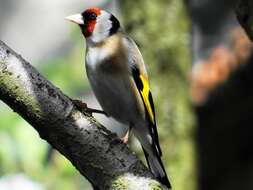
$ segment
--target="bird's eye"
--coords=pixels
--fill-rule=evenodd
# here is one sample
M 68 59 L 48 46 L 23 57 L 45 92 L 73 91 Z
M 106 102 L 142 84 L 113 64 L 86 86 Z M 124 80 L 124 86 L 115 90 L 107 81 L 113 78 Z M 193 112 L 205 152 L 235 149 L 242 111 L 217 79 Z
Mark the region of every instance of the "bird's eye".
M 88 15 L 88 20 L 95 20 L 97 16 L 95 13 L 92 13 Z

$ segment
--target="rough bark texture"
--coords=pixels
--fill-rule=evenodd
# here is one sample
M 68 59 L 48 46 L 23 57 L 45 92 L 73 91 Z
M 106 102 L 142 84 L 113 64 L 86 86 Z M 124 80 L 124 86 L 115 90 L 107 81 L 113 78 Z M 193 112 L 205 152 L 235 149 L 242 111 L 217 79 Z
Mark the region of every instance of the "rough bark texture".
M 237 15 L 237 17 L 240 23 L 245 30 L 252 42 L 253 38 L 253 1 L 251 0 L 234 0 L 234 8 Z
M 82 175 L 87 177 L 90 182 L 98 189 L 105 190 L 110 189 L 114 190 L 123 189 L 167 189 L 154 180 L 151 174 L 137 157 L 123 144 L 116 140 L 114 136 L 96 121 L 92 116 L 83 114 L 72 104 L 71 100 L 42 76 L 28 63 L 20 56 L 0 41 L 0 99 L 2 100 L 27 121 L 38 131 L 40 137 L 48 141 L 51 145 L 72 162 L 73 165 L 79 170 Z

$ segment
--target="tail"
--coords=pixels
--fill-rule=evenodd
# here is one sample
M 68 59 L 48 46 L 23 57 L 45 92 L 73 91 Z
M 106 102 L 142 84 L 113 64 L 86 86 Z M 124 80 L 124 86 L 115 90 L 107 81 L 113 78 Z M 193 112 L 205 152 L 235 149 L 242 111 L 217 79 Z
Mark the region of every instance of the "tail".
M 162 162 L 160 156 L 156 153 L 152 154 L 154 155 L 149 155 L 142 146 L 144 153 L 145 157 L 147 161 L 149 168 L 158 181 L 164 185 L 169 189 L 171 189 L 171 185 L 169 181 L 165 170 Z

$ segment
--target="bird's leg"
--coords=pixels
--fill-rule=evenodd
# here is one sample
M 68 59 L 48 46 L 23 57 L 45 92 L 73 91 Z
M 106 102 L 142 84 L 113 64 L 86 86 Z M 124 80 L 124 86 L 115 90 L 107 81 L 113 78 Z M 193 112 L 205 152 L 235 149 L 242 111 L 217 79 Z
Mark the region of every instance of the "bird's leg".
M 122 137 L 119 139 L 125 144 L 129 143 L 128 142 L 129 136 L 129 130 L 127 130 L 126 134 Z
M 131 131 L 132 127 L 132 125 L 130 125 L 129 128 L 124 136 L 119 139 L 125 144 L 127 144 L 129 139 L 129 135 Z
M 102 111 L 104 110 L 99 110 L 91 108 L 88 108 L 87 104 L 79 100 L 74 100 L 72 99 L 73 104 L 82 112 L 84 113 L 86 112 L 87 114 L 87 112 L 91 114 L 93 113 L 97 113 L 106 115 L 107 116 L 106 112 Z

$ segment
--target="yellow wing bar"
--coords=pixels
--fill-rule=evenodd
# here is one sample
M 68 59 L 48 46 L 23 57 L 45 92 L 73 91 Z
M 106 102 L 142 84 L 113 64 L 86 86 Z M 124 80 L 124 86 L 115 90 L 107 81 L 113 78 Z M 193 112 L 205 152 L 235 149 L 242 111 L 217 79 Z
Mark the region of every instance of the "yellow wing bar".
M 152 137 L 153 141 L 152 145 L 154 146 L 154 151 L 155 149 L 160 157 L 162 154 L 161 149 L 159 143 L 157 129 L 155 118 L 155 113 L 153 100 L 152 95 L 150 91 L 149 84 L 148 80 L 142 75 L 137 67 L 132 67 L 132 72 L 134 80 L 142 99 L 146 113 L 146 114 L 149 124 L 150 133 Z
M 146 108 L 149 115 L 150 119 L 153 124 L 155 124 L 155 120 L 154 115 L 152 108 L 151 103 L 149 100 L 149 95 L 150 91 L 149 84 L 148 80 L 146 79 L 140 74 L 140 76 L 139 76 L 141 81 L 143 85 L 143 87 L 140 91 L 140 93 L 143 99 L 144 105 L 145 103 L 145 108 Z

